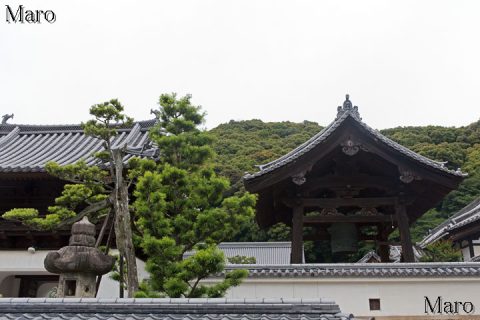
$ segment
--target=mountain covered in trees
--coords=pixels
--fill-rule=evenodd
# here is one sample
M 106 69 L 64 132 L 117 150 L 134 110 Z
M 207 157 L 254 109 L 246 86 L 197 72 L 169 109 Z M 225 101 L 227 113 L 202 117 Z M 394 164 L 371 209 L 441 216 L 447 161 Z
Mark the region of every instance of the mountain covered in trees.
M 454 170 L 460 168 L 469 175 L 456 191 L 449 194 L 444 200 L 418 220 L 413 227 L 412 236 L 414 241 L 420 241 L 427 232 L 478 196 L 480 196 L 480 120 L 467 126 L 459 127 L 426 126 L 420 127 L 403 127 L 381 130 L 382 134 L 420 154 L 438 161 L 447 161 L 446 167 Z M 258 170 L 255 165 L 266 163 L 277 158 L 291 150 L 321 130 L 321 126 L 314 122 L 305 121 L 301 123 L 285 122 L 274 122 L 266 123 L 256 119 L 244 121 L 230 121 L 209 131 L 214 138 L 214 148 L 217 154 L 216 161 L 217 170 L 220 174 L 229 178 L 232 186 L 232 192 L 243 192 L 242 176 L 247 172 L 254 172 Z M 288 238 L 288 227 L 275 226 L 269 230 L 260 230 L 253 224 L 234 240 L 257 241 L 280 240 Z M 312 260 L 318 260 L 312 256 Z

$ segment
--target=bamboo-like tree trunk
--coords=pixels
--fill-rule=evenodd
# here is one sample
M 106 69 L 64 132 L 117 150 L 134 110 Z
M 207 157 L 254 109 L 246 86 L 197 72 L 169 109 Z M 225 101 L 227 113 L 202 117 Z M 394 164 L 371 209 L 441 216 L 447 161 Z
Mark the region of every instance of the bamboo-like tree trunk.
M 135 253 L 132 234 L 129 207 L 128 187 L 123 178 L 123 153 L 122 149 L 114 149 L 112 152 L 115 168 L 114 172 L 115 176 L 115 189 L 111 196 L 113 196 L 112 203 L 116 214 L 114 223 L 117 249 L 118 249 L 125 259 L 127 272 L 127 283 L 128 297 L 131 298 L 138 289 L 139 284 L 138 279 Z

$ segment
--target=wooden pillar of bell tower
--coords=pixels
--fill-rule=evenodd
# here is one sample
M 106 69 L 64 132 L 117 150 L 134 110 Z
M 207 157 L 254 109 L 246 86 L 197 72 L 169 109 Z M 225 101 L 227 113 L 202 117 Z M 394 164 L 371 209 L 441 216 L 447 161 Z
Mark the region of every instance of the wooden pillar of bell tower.
M 397 219 L 402 249 L 402 254 L 404 262 L 415 262 L 415 260 L 411 238 L 408 219 L 405 203 L 402 201 L 398 201 L 395 206 L 395 211 Z
M 378 253 L 382 262 L 390 262 L 390 246 L 388 242 L 388 234 L 387 230 L 388 226 L 381 226 L 383 227 L 379 227 L 379 238 L 380 242 L 378 246 Z
M 293 208 L 292 223 L 292 238 L 291 259 L 290 263 L 295 264 L 299 264 L 303 263 L 303 222 L 304 206 L 296 204 Z

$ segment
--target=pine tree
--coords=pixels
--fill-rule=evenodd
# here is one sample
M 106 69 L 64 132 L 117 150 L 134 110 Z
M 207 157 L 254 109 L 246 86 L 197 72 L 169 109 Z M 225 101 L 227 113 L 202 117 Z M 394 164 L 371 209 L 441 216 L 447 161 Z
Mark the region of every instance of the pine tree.
M 247 270 L 238 270 L 227 273 L 223 280 L 212 286 L 203 285 L 201 281 L 209 276 L 221 273 L 225 264 L 225 258 L 216 245 L 238 231 L 238 227 L 253 217 L 255 197 L 247 193 L 242 195 L 224 198 L 224 194 L 229 188 L 228 180 L 217 176 L 212 165 L 213 152 L 210 146 L 211 138 L 205 131 L 200 130 L 199 126 L 203 123 L 204 115 L 199 107 L 191 104 L 191 95 L 177 99 L 176 94 L 162 94 L 159 100 L 160 109 L 156 112 L 159 124 L 151 131 L 151 138 L 159 148 L 161 160 L 157 163 L 150 160 L 137 160 L 131 174 L 141 174 L 134 192 L 135 199 L 136 224 L 141 234 L 140 243 L 147 257 L 147 269 L 151 275 L 150 279 L 141 285 L 141 296 L 166 295 L 172 297 L 218 297 L 224 295 L 228 288 L 239 284 L 247 274 Z
M 19 208 L 8 211 L 2 217 L 7 219 L 20 221 L 26 225 L 36 229 L 45 230 L 52 230 L 79 220 L 87 214 L 97 221 L 102 215 L 107 222 L 110 217 L 110 209 L 113 209 L 113 216 L 116 244 L 121 256 L 125 258 L 127 274 L 127 287 L 130 298 L 138 289 L 138 279 L 129 208 L 129 201 L 128 186 L 131 182 L 126 177 L 123 159 L 126 153 L 126 146 L 113 147 L 112 140 L 117 134 L 117 129 L 131 125 L 133 120 L 124 114 L 124 108 L 118 100 L 114 99 L 106 102 L 92 106 L 89 113 L 95 118 L 81 125 L 86 135 L 94 136 L 103 142 L 104 150 L 95 155 L 103 165 L 97 166 L 88 166 L 83 160 L 74 164 L 63 166 L 53 162 L 46 163 L 47 172 L 62 179 L 74 183 L 65 185 L 61 196 L 55 199 L 55 205 L 48 208 L 48 213 L 44 216 L 40 216 L 38 210 L 31 208 Z M 78 210 L 85 207 L 82 211 Z

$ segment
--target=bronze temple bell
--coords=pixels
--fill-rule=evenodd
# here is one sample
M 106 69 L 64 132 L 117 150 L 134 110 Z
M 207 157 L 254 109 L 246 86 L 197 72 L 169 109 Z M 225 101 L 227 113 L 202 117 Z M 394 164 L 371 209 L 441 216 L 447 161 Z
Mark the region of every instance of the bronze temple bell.
M 331 249 L 333 254 L 341 254 L 352 253 L 357 252 L 358 248 L 358 231 L 356 225 L 352 223 L 333 223 L 328 230 L 331 236 Z

